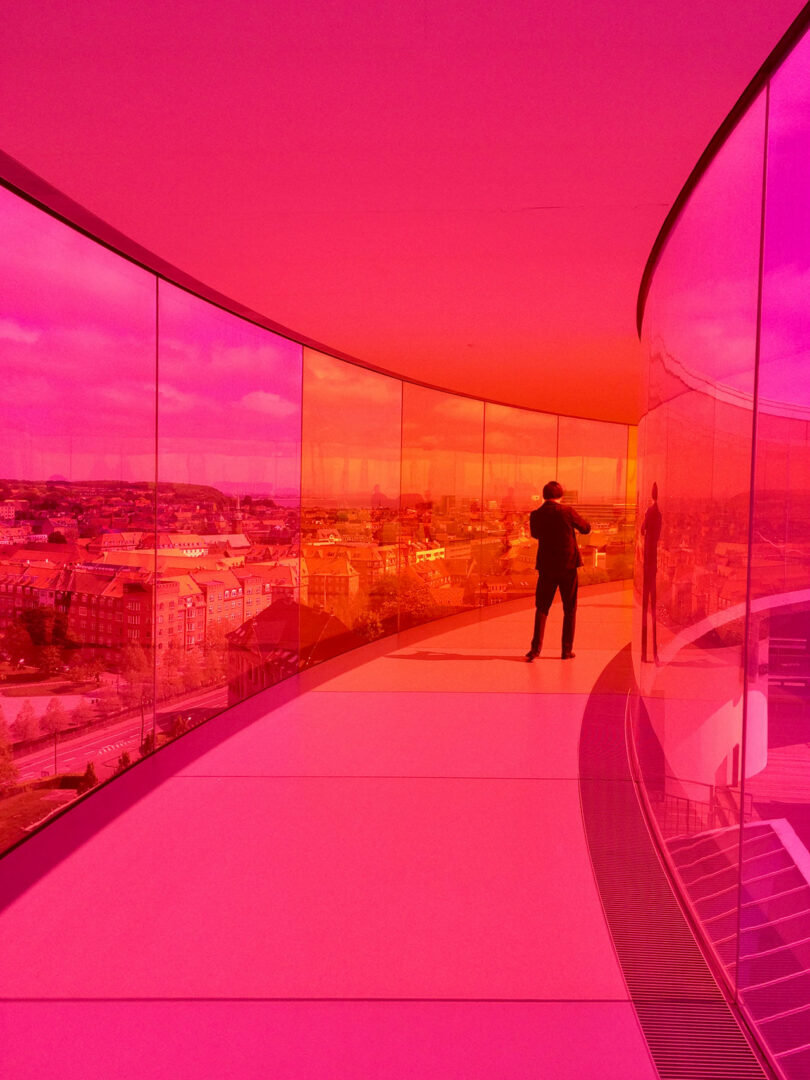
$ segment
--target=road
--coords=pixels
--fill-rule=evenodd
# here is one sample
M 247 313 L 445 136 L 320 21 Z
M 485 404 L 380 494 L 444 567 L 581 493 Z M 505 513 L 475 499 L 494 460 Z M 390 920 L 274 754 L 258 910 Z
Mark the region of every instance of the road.
M 63 734 L 57 743 L 44 744 L 33 751 L 16 759 L 20 783 L 59 773 L 83 773 L 88 762 L 93 760 L 99 780 L 108 778 L 115 769 L 122 753 L 128 751 L 133 760 L 137 757 L 142 740 L 142 722 L 140 712 L 113 721 L 105 727 L 72 736 Z M 227 707 L 227 686 L 187 694 L 169 704 L 162 703 L 156 717 L 157 731 L 166 731 L 178 714 L 192 717 L 196 722 Z M 144 736 L 152 731 L 152 715 L 147 711 L 143 732 Z

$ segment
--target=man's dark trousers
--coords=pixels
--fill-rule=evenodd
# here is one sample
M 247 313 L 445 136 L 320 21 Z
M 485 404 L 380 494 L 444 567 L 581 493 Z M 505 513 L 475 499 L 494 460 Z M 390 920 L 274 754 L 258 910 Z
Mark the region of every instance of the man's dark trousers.
M 642 598 L 642 620 L 641 643 L 642 661 L 648 661 L 647 632 L 647 614 L 649 606 L 651 616 L 654 660 L 658 661 L 657 634 L 657 590 L 656 585 L 657 567 L 655 563 L 649 565 L 645 562 L 643 573 Z
M 542 640 L 546 619 L 558 587 L 564 611 L 562 635 L 562 655 L 566 656 L 572 652 L 575 629 L 578 586 L 578 572 L 577 567 L 552 574 L 539 571 L 536 589 L 536 609 L 534 633 L 531 644 L 531 650 L 538 653 L 542 645 Z

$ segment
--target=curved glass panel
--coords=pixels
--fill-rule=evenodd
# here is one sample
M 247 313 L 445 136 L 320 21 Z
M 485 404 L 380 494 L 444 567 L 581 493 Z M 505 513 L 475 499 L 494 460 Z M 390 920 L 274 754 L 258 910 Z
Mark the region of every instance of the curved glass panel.
M 810 419 L 810 306 L 806 284 L 810 277 L 810 209 L 806 195 L 810 178 L 810 41 L 803 41 L 772 80 L 770 89 L 757 426 L 750 577 L 746 754 L 750 775 L 745 786 L 761 838 L 744 859 L 739 978 L 742 998 L 784 1074 L 791 1080 L 810 1076 L 810 951 L 810 756 L 807 733 L 810 714 L 810 447 L 807 436 Z
M 397 629 L 400 586 L 399 532 L 399 506 L 402 382 L 335 359 L 307 348 L 304 355 L 304 388 L 302 502 L 302 571 L 306 594 L 301 611 L 301 664 L 306 667 Z
M 481 513 L 483 470 L 484 403 L 407 383 L 403 387 L 402 430 L 401 528 L 401 554 L 400 627 L 405 627 L 477 606 L 481 591 Z
M 779 1073 L 789 1080 L 810 1078 L 810 758 L 807 735 L 810 710 L 810 310 L 807 286 L 810 275 L 810 39 L 796 46 L 704 175 L 670 237 L 650 292 L 643 334 L 649 353 L 645 414 L 640 430 L 640 503 L 657 481 L 660 533 L 655 560 L 646 558 L 650 545 L 640 536 L 636 586 L 641 595 L 635 637 L 642 700 L 633 728 L 646 791 L 683 890 Z M 657 616 L 659 667 L 650 670 L 642 658 Z M 650 613 L 649 583 L 657 578 L 657 594 Z M 650 508 L 639 515 L 640 530 L 650 519 Z
M 528 521 L 529 513 L 542 502 L 542 485 L 557 477 L 558 416 L 486 403 L 485 410 L 484 478 L 482 537 L 480 550 L 481 604 L 486 605 L 507 599 L 534 594 L 536 582 L 535 564 L 537 544 L 530 536 Z
M 144 731 L 151 727 L 154 675 L 152 627 L 144 605 L 154 583 L 154 557 L 135 568 L 117 555 L 123 546 L 155 548 L 155 380 L 156 278 L 0 188 L 0 353 L 3 375 L 0 433 L 0 660 L 0 796 L 0 847 L 7 847 L 69 800 L 137 759 Z M 124 658 L 136 642 L 140 661 L 137 701 L 127 693 Z
M 301 346 L 243 320 L 161 280 L 159 287 L 158 500 L 157 589 L 154 603 L 157 691 L 157 742 L 172 737 L 298 670 L 300 432 L 301 428 Z
M 582 584 L 597 583 L 630 576 L 632 569 L 633 534 L 632 525 L 633 508 L 627 502 L 627 467 L 628 431 L 627 426 L 562 416 L 559 423 L 558 460 L 558 478 L 565 491 L 564 501 L 576 503 L 579 510 L 591 524 L 592 532 L 579 542 L 584 563 L 579 577 Z
M 649 344 L 648 409 L 639 427 L 644 456 L 639 460 L 638 605 L 635 658 L 643 706 L 637 718 L 636 741 L 650 802 L 685 893 L 734 985 L 737 978 L 740 824 L 749 816 L 743 805 L 743 740 L 745 716 L 744 644 L 759 261 L 766 102 L 761 98 L 738 126 L 693 193 L 666 247 L 653 283 L 644 331 Z

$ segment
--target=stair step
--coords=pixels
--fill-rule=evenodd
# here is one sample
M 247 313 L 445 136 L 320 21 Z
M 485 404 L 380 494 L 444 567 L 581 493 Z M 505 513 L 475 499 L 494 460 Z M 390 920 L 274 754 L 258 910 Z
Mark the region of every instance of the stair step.
M 756 985 L 788 975 L 795 974 L 810 968 L 810 941 L 787 946 L 764 954 L 740 959 L 738 984 L 741 989 Z
M 743 896 L 742 901 L 745 905 L 750 902 L 761 902 L 768 899 L 775 894 L 785 892 L 807 884 L 806 880 L 795 865 L 791 863 L 791 866 L 773 873 L 769 873 L 757 878 L 748 876 L 743 883 Z
M 784 847 L 776 851 L 770 851 L 746 861 L 743 866 L 743 892 L 749 881 L 756 882 L 765 875 L 772 874 L 795 867 L 793 860 Z M 737 865 L 732 865 L 720 870 L 700 876 L 696 875 L 691 878 L 684 879 L 690 894 L 695 900 L 717 893 L 726 887 L 735 887 L 738 883 L 740 875 Z
M 779 1058 L 779 1065 L 787 1080 L 804 1080 L 810 1073 L 810 1047 L 806 1047 L 801 1051 L 795 1054 L 789 1053 L 785 1056 Z
M 805 1045 L 810 1039 L 810 1003 L 804 1008 L 797 1012 L 790 1013 L 777 1019 L 760 1023 L 759 1028 L 766 1039 L 770 1049 L 777 1054 Z
M 762 1018 L 779 1014 L 795 1007 L 798 1002 L 810 1002 L 810 971 L 804 970 L 788 978 L 759 987 L 751 987 L 742 991 L 742 996 L 747 1009 L 756 1020 Z
M 682 861 L 674 860 L 680 872 L 684 875 L 693 868 L 703 866 L 706 873 L 731 865 L 736 865 L 739 857 L 739 844 L 734 844 L 716 850 L 715 853 L 703 855 L 690 861 Z M 782 850 L 782 844 L 780 839 L 774 832 L 747 839 L 743 845 L 743 857 L 744 861 L 766 853 Z
M 768 897 L 743 907 L 741 914 L 741 921 L 743 929 L 775 921 L 805 911 L 810 911 L 810 886 L 805 885 L 796 889 Z
M 667 841 L 667 845 L 673 856 L 690 851 L 694 852 L 693 858 L 699 857 L 701 847 L 705 847 L 705 854 L 715 850 L 723 850 L 738 847 L 739 841 L 739 833 L 737 828 L 730 828 L 721 831 L 716 829 L 696 836 L 676 837 Z M 764 835 L 773 835 L 774 831 L 770 823 L 761 823 L 749 824 L 745 826 L 746 838 L 752 840 Z
M 748 931 L 787 919 L 805 913 L 810 917 L 810 887 L 803 887 L 744 906 L 738 915 L 736 906 L 723 915 L 706 921 L 705 927 L 713 943 L 719 944 L 731 939 L 735 939 L 740 928 L 743 934 Z
M 805 911 L 746 931 L 741 935 L 740 952 L 743 957 L 775 949 L 804 941 L 810 940 L 810 911 Z
M 718 839 L 724 841 L 709 849 L 704 842 L 699 853 L 693 850 L 683 850 L 673 853 L 673 860 L 681 871 L 705 861 L 707 865 L 714 859 L 724 860 L 725 865 L 736 864 L 739 856 L 739 834 L 737 830 L 718 834 Z M 782 847 L 781 838 L 770 828 L 768 832 L 760 832 L 752 836 L 747 835 L 743 842 L 743 859 L 769 851 L 775 851 Z
M 743 903 L 747 904 L 768 899 L 771 895 L 795 889 L 807 883 L 794 864 L 788 868 L 765 874 L 760 879 L 750 878 L 746 880 L 743 895 Z M 710 919 L 714 916 L 729 912 L 735 907 L 737 901 L 738 887 L 736 882 L 730 886 L 697 898 L 689 891 L 699 915 L 704 920 Z

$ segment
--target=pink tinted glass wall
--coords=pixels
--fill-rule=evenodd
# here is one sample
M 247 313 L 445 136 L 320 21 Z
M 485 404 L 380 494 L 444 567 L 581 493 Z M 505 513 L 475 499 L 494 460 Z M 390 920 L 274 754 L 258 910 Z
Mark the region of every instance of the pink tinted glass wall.
M 295 672 L 298 666 L 300 428 L 301 424 L 301 346 L 241 319 L 162 280 L 159 284 L 158 513 L 156 606 L 157 686 L 157 740 L 166 739 Z
M 304 667 L 397 630 L 400 587 L 399 516 L 402 382 L 306 348 L 304 355 L 304 398 L 302 492 L 302 578 L 305 590 L 301 610 L 301 662 Z
M 534 594 L 536 580 L 535 561 L 537 544 L 529 535 L 528 517 L 531 511 L 541 504 L 543 484 L 557 477 L 557 449 L 559 418 L 555 415 L 539 413 L 487 403 L 485 409 L 484 476 L 480 569 L 482 604 L 486 605 L 500 600 Z
M 640 424 L 637 614 L 634 650 L 642 704 L 636 718 L 636 737 L 650 802 L 669 856 L 692 906 L 734 986 L 736 980 L 740 826 L 751 817 L 743 804 L 745 675 L 744 646 L 759 250 L 765 118 L 764 98 L 759 100 L 738 126 L 689 199 L 657 267 L 644 322 L 650 350 L 647 411 Z
M 591 525 L 591 533 L 580 540 L 584 564 L 580 574 L 581 583 L 585 584 L 629 577 L 632 573 L 632 546 L 634 506 L 628 503 L 627 495 L 628 475 L 627 471 L 628 431 L 626 426 L 568 417 L 560 417 L 558 448 L 558 478 L 565 490 L 564 501 L 574 502 Z
M 401 583 L 400 592 L 400 628 L 479 606 L 481 593 L 481 549 L 484 413 L 482 402 L 407 383 L 403 385 L 400 542 Z
M 806 194 L 810 176 L 810 41 L 797 44 L 720 151 L 691 196 L 658 264 L 646 309 L 643 338 L 649 345 L 647 408 L 640 430 L 639 476 L 642 499 L 657 480 L 662 524 L 655 563 L 640 555 L 636 583 L 640 593 L 656 571 L 659 668 L 642 662 L 651 635 L 640 602 L 634 643 L 642 697 L 634 728 L 646 787 L 670 860 L 728 980 L 779 1074 L 790 1080 L 810 1078 L 810 854 L 810 756 L 807 751 L 810 691 L 810 316 L 806 286 L 810 265 L 810 215 Z
M 99 781 L 110 777 L 138 755 L 142 731 L 152 728 L 153 671 L 152 628 L 144 602 L 154 576 L 153 558 L 135 566 L 127 557 L 133 550 L 154 548 L 156 278 L 0 188 L 0 278 L 3 283 L 0 323 L 3 381 L 0 432 L 0 684 L 0 848 L 27 836 L 27 829 Z M 135 704 L 123 675 L 122 658 L 137 631 L 141 662 Z
M 810 269 L 810 211 L 807 200 L 810 160 L 810 40 L 803 41 L 775 75 L 770 83 L 757 420 L 748 646 L 747 741 L 756 754 L 756 767 L 746 781 L 746 794 L 762 836 L 743 863 L 743 912 L 738 981 L 743 1001 L 784 1074 L 792 1080 L 809 1077 L 810 973 L 810 763 L 807 734 L 810 717 L 810 416 L 810 308 L 806 286 Z

